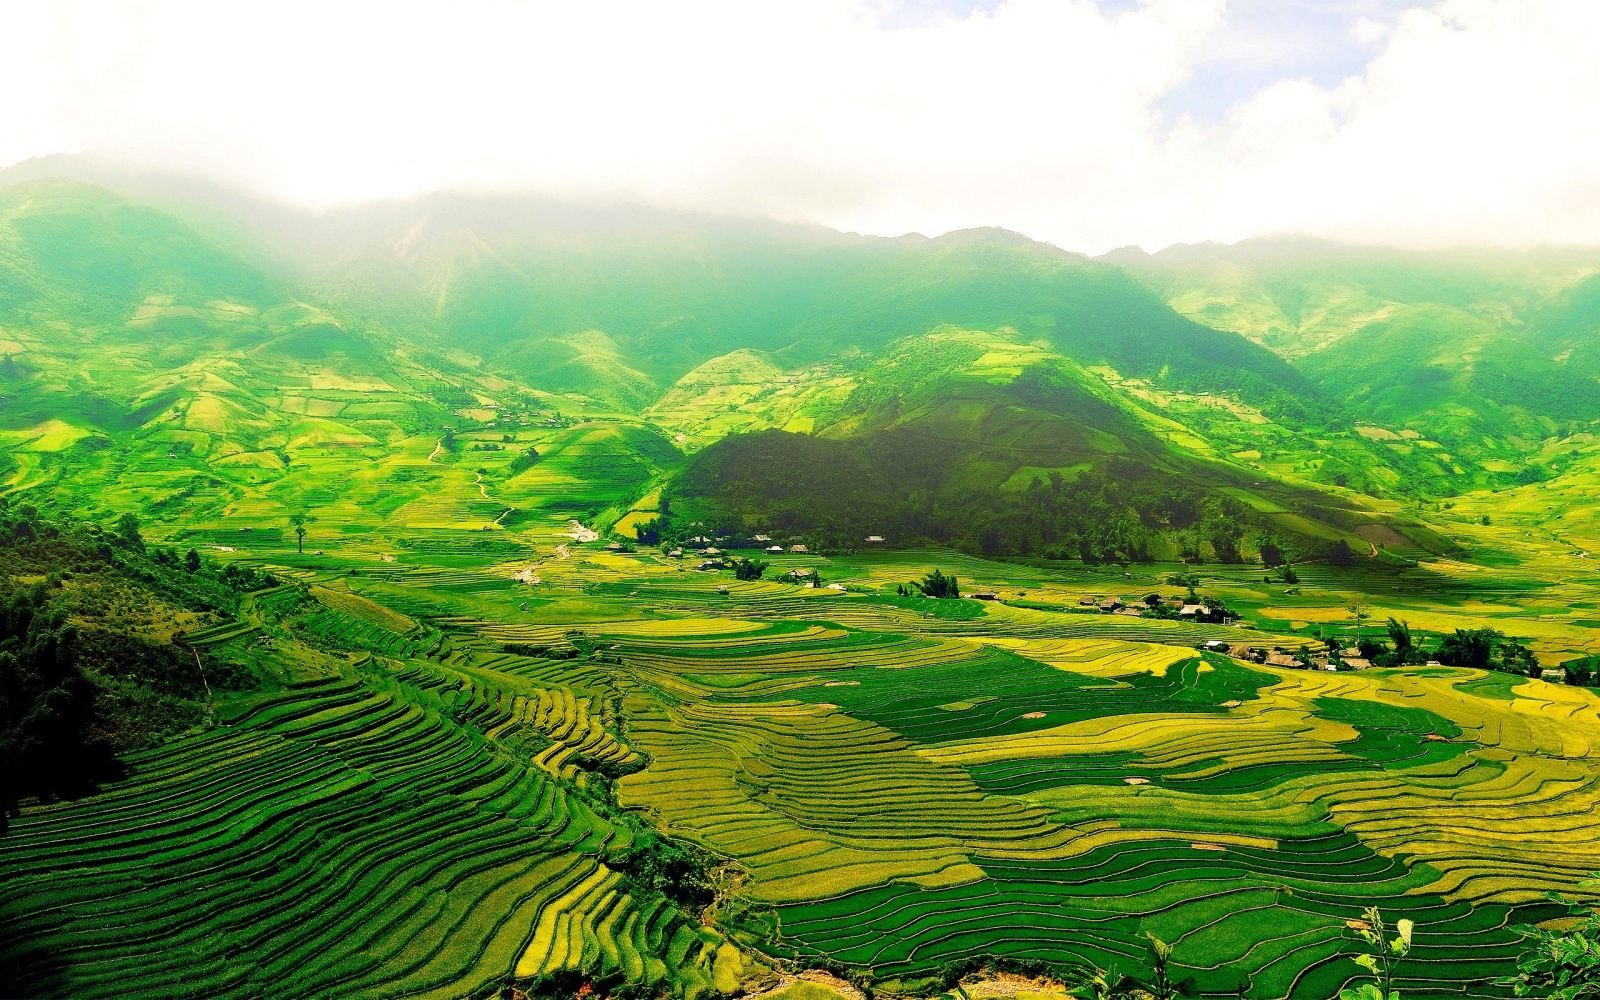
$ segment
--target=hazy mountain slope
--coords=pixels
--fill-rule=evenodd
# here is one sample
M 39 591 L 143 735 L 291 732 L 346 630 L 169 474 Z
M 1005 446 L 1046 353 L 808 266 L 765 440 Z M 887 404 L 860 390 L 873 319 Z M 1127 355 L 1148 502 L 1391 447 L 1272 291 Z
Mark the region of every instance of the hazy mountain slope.
M 585 357 L 569 338 L 599 332 L 624 352 L 633 390 L 596 392 L 614 402 L 648 389 L 632 372 L 652 380 L 658 392 L 703 362 L 743 347 L 766 351 L 791 364 L 812 362 L 836 352 L 868 349 L 948 323 L 981 330 L 1008 327 L 1046 341 L 1075 359 L 1189 388 L 1226 388 L 1262 405 L 1293 407 L 1316 390 L 1277 358 L 1242 339 L 1185 321 L 1119 271 L 1001 231 L 975 231 L 938 238 L 870 239 L 766 223 L 606 209 L 561 212 L 538 203 L 435 199 L 417 207 L 418 219 L 361 248 L 323 273 L 324 295 L 397 329 L 433 330 L 444 340 L 519 378 L 533 379 Z M 581 380 L 568 380 L 560 388 L 583 392 Z
M 260 489 L 288 498 L 301 492 L 308 458 L 345 468 L 350 458 L 453 461 L 436 447 L 450 427 L 501 428 L 501 411 L 529 421 L 558 393 L 563 420 L 648 413 L 686 449 L 761 426 L 806 431 L 870 452 L 872 468 L 898 468 L 889 497 L 920 489 L 959 503 L 1116 470 L 1117 489 L 1148 489 L 1162 477 L 1196 476 L 1200 493 L 1250 508 L 1284 476 L 1299 505 L 1344 511 L 1351 502 L 1319 496 L 1315 483 L 1403 490 L 1405 468 L 1362 439 L 1337 401 L 1348 387 L 1331 378 L 1329 394 L 1263 346 L 1182 318 L 1123 270 L 995 229 L 885 240 L 804 227 L 631 208 L 569 207 L 537 199 L 445 196 L 313 216 L 280 212 L 241 199 L 250 218 L 224 242 L 239 247 L 264 232 L 259 267 L 206 236 L 235 205 L 211 198 L 186 219 L 80 183 L 37 181 L 8 189 L 5 286 L 16 290 L 8 313 L 5 435 L 22 450 L 68 457 L 78 476 L 126 478 L 227 503 Z M 680 461 L 627 448 L 616 458 L 630 475 L 571 509 L 604 509 Z M 1292 532 L 1330 539 L 1360 519 L 1319 513 Z M 94 317 L 73 331 L 74 348 L 40 334 L 75 317 Z M 42 459 L 27 459 L 11 481 L 30 484 L 47 471 Z M 1175 546 L 1172 523 L 1147 524 L 1153 546 Z M 1249 446 L 1253 426 L 1273 428 L 1274 454 Z M 87 261 L 62 260 L 61 246 L 91 248 Z M 424 524 L 458 517 L 418 506 Z M 91 281 L 100 257 L 111 278 L 103 289 Z M 1337 471 L 1353 462 L 1381 471 L 1370 476 Z M 546 491 L 555 462 L 537 477 Z
M 218 301 L 257 308 L 286 301 L 286 291 L 280 282 L 204 241 L 168 215 L 128 201 L 101 189 L 57 181 L 0 188 L 0 313 L 11 323 L 62 323 L 65 332 L 84 333 L 103 324 L 102 332 L 116 333 L 140 306 L 154 298 L 196 308 Z M 157 324 L 153 332 L 180 337 L 188 332 L 182 323 Z
M 977 230 L 940 237 L 866 238 L 814 227 L 623 206 L 574 206 L 528 196 L 439 196 L 312 214 L 272 205 L 207 184 L 71 157 L 7 170 L 7 177 L 82 176 L 158 206 L 213 241 L 289 277 L 302 298 L 335 308 L 357 326 L 427 340 L 537 386 L 587 394 L 609 406 L 636 406 L 708 360 L 745 347 L 770 352 L 786 364 L 810 363 L 837 352 L 867 349 L 947 323 L 980 330 L 1007 327 L 1043 339 L 1075 360 L 1184 388 L 1234 392 L 1254 404 L 1312 414 L 1327 408 L 1312 386 L 1266 350 L 1178 317 L 1155 296 L 1115 268 L 1000 230 Z M 626 356 L 605 362 L 592 349 L 596 332 Z
M 1585 334 L 1600 319 L 1599 252 L 1580 250 L 1415 252 L 1339 245 L 1307 240 L 1251 240 L 1232 246 L 1177 247 L 1152 255 L 1126 250 L 1107 256 L 1162 294 L 1176 310 L 1219 327 L 1239 331 L 1286 354 L 1328 394 L 1342 399 L 1362 418 L 1387 429 L 1420 435 L 1445 447 L 1459 471 L 1449 476 L 1456 489 L 1505 481 L 1549 436 L 1568 433 L 1600 418 L 1600 369 Z
M 1539 440 L 1600 418 L 1600 383 L 1570 366 L 1551 360 L 1526 341 L 1508 338 L 1496 326 L 1446 307 L 1428 306 L 1409 309 L 1389 320 L 1371 323 L 1332 346 L 1303 358 L 1301 365 L 1326 386 L 1342 385 L 1355 408 L 1379 421 L 1414 428 L 1471 454 L 1513 454 L 1535 447 Z
M 1372 323 L 1384 321 L 1413 306 L 1441 306 L 1508 329 L 1519 329 L 1526 315 L 1547 298 L 1600 268 L 1600 251 L 1552 249 L 1529 252 L 1449 250 L 1427 252 L 1349 245 L 1298 237 L 1249 239 L 1233 245 L 1214 244 L 1178 245 L 1151 255 L 1132 247 L 1100 258 L 1127 270 L 1184 315 L 1216 328 L 1239 332 L 1291 359 L 1324 348 Z
M 1529 343 L 1546 355 L 1590 376 L 1600 378 L 1600 272 L 1564 289 L 1540 305 L 1529 317 Z

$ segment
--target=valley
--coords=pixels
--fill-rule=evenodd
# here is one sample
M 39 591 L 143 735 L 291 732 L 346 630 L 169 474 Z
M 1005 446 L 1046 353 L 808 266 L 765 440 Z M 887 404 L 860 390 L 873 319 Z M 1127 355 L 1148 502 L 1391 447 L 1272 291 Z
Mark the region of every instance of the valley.
M 1331 996 L 1358 977 L 1356 931 L 1369 905 L 1416 928 L 1395 983 L 1409 997 L 1503 996 L 1528 925 L 1562 926 L 1551 892 L 1591 901 L 1600 848 L 1600 699 L 1582 679 L 1600 656 L 1594 313 L 1584 305 L 1600 256 L 1579 252 L 1419 264 L 1315 247 L 1259 265 L 1249 245 L 1088 259 L 996 229 L 890 240 L 679 213 L 444 197 L 303 218 L 237 197 L 190 204 L 149 180 L 11 178 L 0 196 L 0 582 L 83 635 L 132 634 L 166 667 L 88 644 L 82 662 L 98 706 L 82 726 L 124 763 L 74 788 L 19 790 L 0 847 L 0 992 L 29 995 L 236 996 L 732 996 L 782 986 L 807 1000 L 857 987 L 882 996 L 933 996 L 1012 974 L 1057 997 L 1100 969 L 1147 976 L 1159 938 L 1189 996 Z

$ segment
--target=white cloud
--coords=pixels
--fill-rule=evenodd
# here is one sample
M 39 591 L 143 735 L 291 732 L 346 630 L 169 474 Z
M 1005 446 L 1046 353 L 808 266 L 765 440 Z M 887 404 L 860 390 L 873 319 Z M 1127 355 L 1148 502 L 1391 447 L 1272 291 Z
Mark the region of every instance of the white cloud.
M 1222 0 L 1154 0 L 1113 15 L 1088 0 L 1011 0 L 969 13 L 904 18 L 884 0 L 533 3 L 516 0 L 465 0 L 451 4 L 142 2 L 114 6 L 81 0 L 54 5 L 7 5 L 0 20 L 12 57 L 0 62 L 0 163 L 59 151 L 114 149 L 226 171 L 285 197 L 315 204 L 400 196 L 442 187 L 507 186 L 802 218 L 878 233 L 999 223 L 1080 250 L 1289 231 L 1412 242 L 1600 242 L 1600 63 L 1590 51 L 1600 32 L 1600 4 L 1587 0 L 1458 0 L 1382 18 L 1351 15 L 1348 29 L 1374 53 L 1365 73 L 1331 86 L 1290 78 L 1261 88 L 1217 122 L 1165 121 L 1158 105 L 1181 88 L 1202 88 L 1230 34 Z

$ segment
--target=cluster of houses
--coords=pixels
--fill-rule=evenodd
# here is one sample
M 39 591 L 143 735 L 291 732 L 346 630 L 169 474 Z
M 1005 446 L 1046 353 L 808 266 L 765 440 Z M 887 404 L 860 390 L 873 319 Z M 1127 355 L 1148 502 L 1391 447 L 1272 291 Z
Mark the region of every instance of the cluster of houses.
M 1215 639 L 1205 643 L 1205 648 L 1225 652 L 1237 659 L 1281 668 L 1338 671 L 1366 670 L 1373 665 L 1355 649 L 1285 651 L 1277 647 L 1269 649 L 1265 647 L 1241 645 L 1229 645 Z
M 1131 617 L 1158 616 L 1162 617 L 1173 616 L 1186 621 L 1221 624 L 1236 620 L 1238 616 L 1221 605 L 1210 606 L 1182 598 L 1162 598 L 1159 605 L 1142 600 L 1129 603 L 1118 597 L 1100 597 L 1085 595 L 1078 600 L 1080 608 L 1097 611 L 1103 614 L 1114 614 Z

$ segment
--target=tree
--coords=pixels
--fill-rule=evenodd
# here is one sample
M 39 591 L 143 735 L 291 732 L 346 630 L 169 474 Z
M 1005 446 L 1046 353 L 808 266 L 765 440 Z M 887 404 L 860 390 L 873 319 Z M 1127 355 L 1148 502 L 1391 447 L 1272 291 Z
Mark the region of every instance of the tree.
M 1245 561 L 1240 549 L 1241 538 L 1237 528 L 1231 525 L 1224 525 L 1216 528 L 1213 532 L 1211 538 L 1212 546 L 1219 562 L 1227 564 L 1238 564 Z
M 304 539 L 307 533 L 307 524 L 315 523 L 316 519 L 304 511 L 296 511 L 290 515 L 289 522 L 294 529 L 297 537 L 298 552 L 303 554 Z
M 126 546 L 140 552 L 144 551 L 145 545 L 140 532 L 140 523 L 138 517 L 131 513 L 122 513 L 115 523 L 115 532 L 120 541 Z
M 1197 574 L 1189 572 L 1172 574 L 1166 578 L 1166 583 L 1170 586 L 1180 586 L 1186 588 L 1189 601 L 1193 602 L 1196 598 L 1196 589 L 1200 583 L 1200 579 Z
M 767 562 L 759 560 L 741 559 L 734 562 L 733 567 L 736 579 L 743 581 L 759 580 L 768 566 Z
M 1275 567 L 1282 565 L 1286 562 L 1283 551 L 1277 542 L 1269 537 L 1263 537 L 1259 544 L 1261 559 L 1264 566 Z
M 1283 571 L 1283 578 L 1284 582 L 1292 585 L 1300 583 L 1298 575 L 1292 566 L 1286 565 Z
M 1386 622 L 1386 630 L 1394 647 L 1395 665 L 1404 665 L 1412 661 L 1415 656 L 1415 647 L 1410 625 L 1391 617 Z
M 118 769 L 109 741 L 95 733 L 95 688 L 82 671 L 77 628 L 67 621 L 65 610 L 51 596 L 46 582 L 0 593 L 0 831 L 19 800 L 27 795 L 50 796 L 84 790 L 101 778 L 115 776 Z
M 541 456 L 536 448 L 530 446 L 512 459 L 508 465 L 508 469 L 512 475 L 520 474 L 539 462 Z
M 1565 680 L 1567 684 L 1582 687 L 1594 686 L 1596 678 L 1596 667 L 1600 665 L 1600 657 L 1590 656 L 1565 662 L 1561 665 L 1566 675 Z
M 960 593 L 957 578 L 953 575 L 944 575 L 941 570 L 935 568 L 914 585 L 926 596 L 933 598 L 960 598 Z
M 1498 658 L 1500 669 L 1510 672 L 1524 674 L 1533 678 L 1539 677 L 1542 670 L 1535 656 L 1530 648 L 1519 640 L 1505 636 L 1500 642 L 1498 648 Z
M 1457 629 L 1454 633 L 1443 637 L 1434 655 L 1440 662 L 1449 665 L 1486 669 L 1490 667 L 1496 641 L 1500 634 L 1492 629 L 1479 629 L 1469 630 Z
M 1357 641 L 1361 640 L 1363 623 L 1371 617 L 1364 604 L 1358 601 L 1353 601 L 1347 607 L 1356 625 Z
M 184 566 L 187 572 L 192 574 L 198 572 L 201 567 L 201 558 L 196 549 L 190 548 L 186 553 L 184 557 Z
M 1340 538 L 1331 544 L 1326 551 L 1326 559 L 1332 566 L 1345 567 L 1354 565 L 1355 559 L 1355 553 L 1344 539 Z

